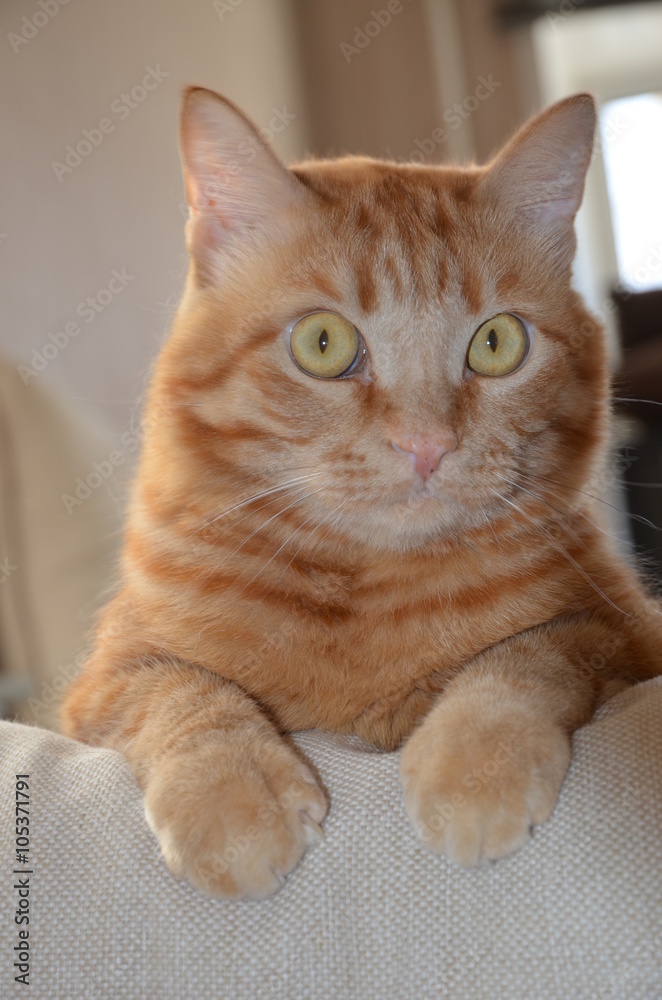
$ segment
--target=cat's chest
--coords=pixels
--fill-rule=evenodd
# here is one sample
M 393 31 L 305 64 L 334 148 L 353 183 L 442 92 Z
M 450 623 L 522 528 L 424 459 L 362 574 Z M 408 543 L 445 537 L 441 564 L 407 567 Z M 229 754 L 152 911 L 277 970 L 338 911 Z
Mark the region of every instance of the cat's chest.
M 279 613 L 262 618 L 256 643 L 259 653 L 235 679 L 267 707 L 285 729 L 316 727 L 357 732 L 383 746 L 396 745 L 413 727 L 456 670 L 478 652 L 515 631 L 513 620 L 513 599 L 496 592 L 490 596 L 478 589 L 472 592 L 458 589 L 450 595 L 441 584 L 417 588 L 403 584 L 365 590 L 336 579 L 327 587 L 320 578 L 319 585 L 301 592 Z M 536 615 L 518 615 L 519 628 L 537 623 Z
M 204 665 L 235 682 L 265 707 L 282 729 L 324 728 L 344 732 L 358 732 L 382 746 L 393 746 L 409 733 L 453 674 L 480 651 L 517 632 L 534 626 L 567 608 L 568 586 L 561 575 L 547 575 L 543 599 L 533 598 L 530 575 L 503 565 L 489 573 L 467 559 L 451 574 L 442 564 L 436 574 L 409 566 L 406 572 L 332 572 L 308 567 L 289 579 L 264 580 L 258 593 L 246 588 L 211 591 L 204 602 L 190 602 L 188 617 L 180 618 L 178 656 Z

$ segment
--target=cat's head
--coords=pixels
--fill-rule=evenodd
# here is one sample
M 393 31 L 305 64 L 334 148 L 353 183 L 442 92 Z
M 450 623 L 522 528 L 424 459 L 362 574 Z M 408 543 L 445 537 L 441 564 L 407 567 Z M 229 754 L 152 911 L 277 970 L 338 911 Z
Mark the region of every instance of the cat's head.
M 282 488 L 302 521 L 332 525 L 352 539 L 392 549 L 423 545 L 434 537 L 453 537 L 515 516 L 545 490 L 563 506 L 586 480 L 604 438 L 607 378 L 603 332 L 569 284 L 575 243 L 573 223 L 591 154 L 596 116 L 592 97 L 583 94 L 558 103 L 525 126 L 488 166 L 462 168 L 391 163 L 356 156 L 283 167 L 252 124 L 231 104 L 209 91 L 193 88 L 185 94 L 181 141 L 190 218 L 186 228 L 191 267 L 185 295 L 157 373 L 156 393 L 176 408 L 180 473 L 193 494 L 205 497 L 213 509 L 214 492 L 242 499 L 265 489 Z

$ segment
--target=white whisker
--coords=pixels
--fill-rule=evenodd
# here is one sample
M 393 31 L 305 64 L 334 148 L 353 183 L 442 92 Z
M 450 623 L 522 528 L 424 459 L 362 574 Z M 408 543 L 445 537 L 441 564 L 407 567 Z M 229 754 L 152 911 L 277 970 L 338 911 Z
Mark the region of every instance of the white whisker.
M 269 488 L 253 495 L 241 501 L 236 503 L 202 524 L 186 537 L 191 537 L 225 517 L 231 513 L 268 496 L 272 496 L 291 487 L 299 486 L 316 478 L 323 474 L 320 472 L 311 473 L 306 476 L 299 477 Z
M 328 518 L 339 512 L 329 526 L 332 528 L 340 519 L 350 500 L 344 499 L 321 521 L 310 531 L 302 543 L 300 544 L 287 564 L 278 579 L 282 577 L 303 547 L 307 544 L 312 537 L 328 520 Z M 310 517 L 308 521 L 313 520 Z
M 556 542 L 551 533 L 544 525 L 538 523 L 516 504 L 495 490 L 492 492 L 503 502 L 507 503 L 521 514 L 530 523 L 535 527 L 544 532 L 550 540 L 552 545 L 571 563 L 596 592 L 600 596 L 611 606 L 615 609 L 628 617 L 632 617 L 632 615 L 614 603 L 601 589 L 584 569 L 567 551 L 564 547 Z
M 537 475 L 534 478 L 538 481 L 551 483 L 559 488 L 578 493 L 597 502 L 601 503 L 622 515 L 644 524 L 653 529 L 658 531 L 662 529 L 641 515 L 634 514 L 617 506 L 598 496 L 577 487 L 571 487 L 550 478 Z
M 559 514 L 563 516 L 567 516 L 568 512 L 552 504 L 549 499 L 534 491 L 525 488 L 522 484 L 504 477 L 499 477 L 501 481 L 507 483 L 516 489 L 540 501 Z M 586 541 L 572 528 L 566 524 L 566 530 L 573 536 L 575 540 L 585 548 L 588 547 Z M 599 527 L 580 511 L 577 511 L 578 514 L 585 517 L 595 528 Z
M 610 538 L 618 542 L 622 542 L 622 538 L 617 534 L 608 530 L 592 518 L 583 510 L 573 506 L 573 513 L 581 517 L 595 529 Z M 544 485 L 540 486 L 545 492 L 545 497 L 532 491 L 532 494 L 547 503 L 560 513 L 565 513 L 562 509 L 549 504 L 548 495 L 562 503 L 564 502 L 564 498 Z M 538 477 L 521 474 L 524 479 L 539 485 Z M 523 492 L 530 492 L 527 489 Z
M 315 490 L 304 494 L 285 506 L 270 517 L 256 528 L 233 550 L 217 563 L 203 579 L 206 579 L 227 563 L 233 556 L 237 554 L 246 543 L 257 534 L 262 531 L 273 521 L 290 509 L 300 503 L 303 502 L 323 490 L 326 486 L 322 486 Z
M 295 536 L 300 531 L 316 517 L 314 513 L 298 526 L 294 530 L 267 561 L 255 575 L 245 586 L 247 587 L 264 572 L 266 568 L 290 542 Z M 333 515 L 338 508 L 334 508 L 329 515 L 320 522 L 306 537 L 303 542 L 296 551 L 278 578 L 279 580 L 289 567 L 297 554 L 306 543 L 311 536 L 328 520 L 328 517 Z

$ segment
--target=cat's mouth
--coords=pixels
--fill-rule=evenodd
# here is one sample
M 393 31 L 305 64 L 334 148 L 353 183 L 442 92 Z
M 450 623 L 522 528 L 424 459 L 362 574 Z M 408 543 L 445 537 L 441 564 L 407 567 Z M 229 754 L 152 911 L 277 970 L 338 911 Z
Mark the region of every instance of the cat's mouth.
M 432 500 L 440 500 L 437 490 L 426 483 L 414 487 L 408 492 L 405 498 L 405 502 L 422 503 Z
M 399 492 L 386 503 L 391 508 L 413 511 L 428 507 L 435 503 L 441 504 L 443 501 L 436 488 L 427 483 L 421 483 L 419 484 L 412 484 L 409 489 Z

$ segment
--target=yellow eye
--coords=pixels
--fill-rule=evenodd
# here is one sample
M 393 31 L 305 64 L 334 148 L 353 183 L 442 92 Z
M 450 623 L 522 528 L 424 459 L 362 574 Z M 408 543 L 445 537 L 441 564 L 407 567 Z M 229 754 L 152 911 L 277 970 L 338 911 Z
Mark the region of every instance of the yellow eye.
M 502 313 L 482 324 L 471 340 L 467 359 L 468 367 L 478 374 L 490 376 L 500 376 L 512 373 L 520 364 L 526 355 L 529 342 L 526 330 L 522 322 L 512 314 Z
M 297 322 L 292 331 L 290 343 L 292 354 L 296 362 L 306 373 L 321 378 L 335 378 L 345 373 L 352 365 L 356 358 L 360 348 L 360 340 L 358 332 L 351 323 L 337 314 L 325 311 L 319 311 L 306 316 Z

